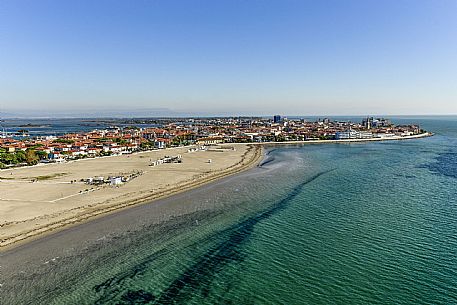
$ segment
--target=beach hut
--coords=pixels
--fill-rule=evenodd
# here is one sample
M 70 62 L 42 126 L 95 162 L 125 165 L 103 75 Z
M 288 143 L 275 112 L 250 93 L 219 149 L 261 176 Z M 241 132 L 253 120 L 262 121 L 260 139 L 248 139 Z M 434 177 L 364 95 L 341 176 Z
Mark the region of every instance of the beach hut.
M 120 185 L 123 183 L 122 178 L 123 177 L 117 176 L 115 177 L 109 177 L 110 183 L 110 185 L 115 185 L 113 186 Z

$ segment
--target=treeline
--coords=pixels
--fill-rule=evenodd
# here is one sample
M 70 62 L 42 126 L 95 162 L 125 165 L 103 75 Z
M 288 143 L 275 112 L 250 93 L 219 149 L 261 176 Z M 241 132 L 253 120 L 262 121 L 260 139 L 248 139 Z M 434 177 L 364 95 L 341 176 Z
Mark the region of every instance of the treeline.
M 40 159 L 44 159 L 47 158 L 47 154 L 45 152 L 39 151 L 38 152 L 33 149 L 28 149 L 24 151 L 20 150 L 13 152 L 7 152 L 4 150 L 0 150 L 0 168 L 4 168 L 8 166 L 12 166 L 21 164 L 34 165 L 38 163 Z

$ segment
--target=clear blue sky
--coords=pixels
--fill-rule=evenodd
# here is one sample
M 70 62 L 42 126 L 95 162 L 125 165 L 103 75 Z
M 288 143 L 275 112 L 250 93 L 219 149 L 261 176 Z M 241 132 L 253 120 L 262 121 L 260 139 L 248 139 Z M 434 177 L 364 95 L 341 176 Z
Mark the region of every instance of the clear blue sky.
M 405 0 L 379 1 L 372 0 L 258 1 L 193 1 L 189 0 L 137 1 L 41 1 L 2 0 L 0 4 L 0 111 L 34 109 L 88 110 L 164 108 L 186 113 L 229 114 L 378 114 L 457 114 L 457 0 Z

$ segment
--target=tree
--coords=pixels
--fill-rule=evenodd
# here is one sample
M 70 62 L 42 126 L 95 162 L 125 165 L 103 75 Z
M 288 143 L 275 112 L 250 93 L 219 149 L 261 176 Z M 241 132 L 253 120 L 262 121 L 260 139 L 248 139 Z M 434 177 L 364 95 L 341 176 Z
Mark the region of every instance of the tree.
M 120 145 L 124 145 L 128 143 L 127 140 L 120 138 L 115 138 L 113 141 L 116 143 Z
M 14 164 L 25 162 L 26 162 L 26 155 L 24 151 L 20 150 L 16 152 L 14 156 L 16 161 Z
M 146 150 L 154 148 L 154 143 L 150 141 L 146 142 L 142 142 L 140 145 L 140 147 L 142 150 Z
M 37 164 L 39 159 L 36 153 L 33 149 L 27 149 L 25 153 L 25 162 L 29 165 L 33 165 Z
M 72 144 L 76 141 L 69 139 L 60 138 L 53 140 L 53 143 L 61 143 L 68 144 Z
M 276 136 L 275 139 L 276 142 L 281 142 L 285 141 L 285 137 L 281 134 L 280 134 Z
M 41 160 L 46 159 L 48 158 L 48 154 L 44 151 L 36 151 L 36 153 L 39 159 Z

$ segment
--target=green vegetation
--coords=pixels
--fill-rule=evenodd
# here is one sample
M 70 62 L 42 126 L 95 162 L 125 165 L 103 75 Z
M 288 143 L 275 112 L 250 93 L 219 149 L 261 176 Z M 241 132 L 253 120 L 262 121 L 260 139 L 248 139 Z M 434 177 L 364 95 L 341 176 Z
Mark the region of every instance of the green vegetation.
M 2 166 L 10 165 L 14 165 L 22 163 L 25 163 L 26 160 L 25 156 L 25 152 L 21 150 L 18 151 L 13 153 L 7 152 L 1 152 L 0 155 L 0 163 L 4 165 Z
M 288 140 L 291 141 L 296 141 L 297 139 L 297 135 L 293 134 L 289 134 L 288 136 Z
M 183 136 L 176 136 L 176 137 L 172 139 L 171 145 L 173 146 L 188 145 L 191 143 L 185 138 L 187 137 Z
M 332 135 L 325 135 L 327 136 L 322 135 L 318 137 L 320 138 L 318 139 L 323 140 L 333 140 L 336 138 Z
M 153 149 L 154 147 L 154 142 L 150 141 L 146 142 L 142 142 L 140 145 L 140 149 L 145 150 Z
M 238 138 L 234 138 L 233 141 L 235 143 L 247 143 L 252 142 L 249 138 L 241 137 L 236 137 Z
M 49 180 L 55 178 L 61 177 L 69 174 L 67 173 L 54 173 L 56 174 L 47 175 L 43 175 L 31 178 L 33 180 L 40 181 Z M 30 179 L 29 177 L 28 179 Z
M 284 136 L 285 135 L 280 134 L 276 136 L 275 137 L 275 141 L 278 142 L 282 142 L 286 141 L 286 140 Z
M 124 145 L 128 143 L 125 139 L 120 138 L 116 138 L 112 140 L 114 141 L 112 142 L 118 143 L 116 144 Z
M 39 150 L 41 151 L 36 151 L 36 153 L 38 157 L 40 160 L 47 159 L 48 157 L 48 153 L 47 153 L 44 151 Z
M 69 139 L 67 139 L 59 138 L 52 141 L 55 143 L 71 144 L 72 144 L 76 141 Z
M 41 151 L 37 153 L 34 149 L 30 148 L 25 151 L 20 150 L 13 152 L 0 151 L 0 168 L 4 168 L 7 166 L 22 164 L 24 163 L 28 165 L 33 165 L 37 164 L 41 157 L 42 158 L 48 157 L 46 153 Z
M 39 148 L 45 146 L 42 144 L 36 144 L 30 147 L 28 147 L 34 149 Z
M 112 155 L 112 152 L 110 151 L 101 151 L 100 154 L 100 156 L 108 156 Z
M 124 130 L 140 130 L 140 128 L 136 126 L 128 126 L 124 127 Z
M 39 159 L 38 155 L 36 154 L 35 150 L 31 149 L 27 149 L 25 153 L 25 160 L 28 165 L 34 165 L 38 163 Z
M 128 143 L 127 140 L 120 138 L 108 139 L 110 138 L 102 138 L 95 140 L 100 143 L 103 143 L 111 141 L 118 144 L 123 145 Z

